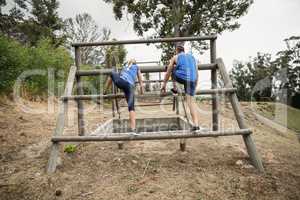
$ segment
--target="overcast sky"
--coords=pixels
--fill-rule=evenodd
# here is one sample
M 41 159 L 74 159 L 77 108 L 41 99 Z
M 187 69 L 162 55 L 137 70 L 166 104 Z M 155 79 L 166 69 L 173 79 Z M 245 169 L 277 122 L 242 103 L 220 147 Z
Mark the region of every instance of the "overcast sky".
M 227 68 L 230 69 L 234 60 L 248 61 L 250 56 L 254 56 L 259 52 L 272 53 L 273 55 L 277 52 L 285 48 L 284 39 L 293 35 L 300 35 L 300 0 L 254 0 L 254 4 L 250 8 L 249 12 L 239 20 L 241 27 L 233 32 L 226 32 L 218 36 L 217 45 L 217 56 L 223 58 Z M 112 36 L 118 40 L 127 39 L 136 39 L 137 37 L 132 28 L 132 23 L 129 16 L 121 21 L 116 21 L 113 14 L 111 5 L 105 3 L 101 0 L 59 0 L 60 4 L 59 15 L 63 18 L 73 17 L 77 14 L 86 12 L 90 14 L 100 27 L 109 27 L 112 31 Z M 160 60 L 160 52 L 154 46 L 138 45 L 126 45 L 128 52 L 128 58 L 134 57 L 138 60 Z M 201 63 L 205 63 L 209 62 L 209 54 L 207 53 L 197 58 Z M 202 73 L 203 80 L 209 80 L 209 73 Z
M 249 12 L 239 20 L 241 27 L 233 32 L 226 32 L 218 36 L 217 45 L 217 56 L 223 58 L 227 68 L 230 69 L 234 60 L 248 61 L 250 56 L 255 56 L 259 52 L 271 53 L 274 54 L 286 46 L 282 40 L 293 35 L 300 35 L 300 0 L 254 0 L 254 4 L 250 8 Z M 121 21 L 116 21 L 113 14 L 111 5 L 103 3 L 101 0 L 60 0 L 60 6 L 59 13 L 63 18 L 74 17 L 76 14 L 86 12 L 90 14 L 100 27 L 106 26 L 112 29 L 113 37 L 117 39 L 136 39 L 137 37 L 132 28 L 132 23 L 129 16 Z M 154 46 L 151 47 L 143 45 L 127 45 L 128 57 L 134 57 L 138 60 L 159 60 L 160 56 L 160 51 L 156 50 Z M 209 62 L 208 52 L 198 58 L 203 63 Z M 208 80 L 210 76 L 206 73 L 202 73 L 202 79 Z
M 300 35 L 300 0 L 255 0 L 248 13 L 239 20 L 241 24 L 241 28 L 232 32 L 225 32 L 221 35 L 219 35 L 217 43 L 218 56 L 224 58 L 227 68 L 231 66 L 234 59 L 247 61 L 250 56 L 255 56 L 258 51 L 261 52 L 275 53 L 284 48 L 285 46 L 283 39 L 293 35 Z M 137 37 L 132 28 L 132 21 L 124 19 L 124 20 L 120 22 L 116 21 L 113 14 L 111 6 L 100 0 L 60 0 L 60 5 L 59 14 L 63 17 L 74 17 L 76 14 L 86 12 L 91 15 L 100 27 L 107 26 L 112 30 L 113 36 L 118 39 L 135 39 Z M 160 56 L 157 50 L 141 45 L 129 46 L 129 57 L 136 57 L 139 59 L 145 59 L 158 60 Z M 203 56 L 202 60 L 207 61 L 207 56 Z

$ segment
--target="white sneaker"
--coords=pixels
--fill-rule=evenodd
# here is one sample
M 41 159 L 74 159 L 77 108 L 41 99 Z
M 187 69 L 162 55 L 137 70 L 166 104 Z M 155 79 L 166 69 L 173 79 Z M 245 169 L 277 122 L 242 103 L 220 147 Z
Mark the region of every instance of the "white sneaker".
M 142 135 L 135 130 L 137 129 L 130 129 L 132 130 L 128 133 L 131 135 L 134 136 L 138 136 Z

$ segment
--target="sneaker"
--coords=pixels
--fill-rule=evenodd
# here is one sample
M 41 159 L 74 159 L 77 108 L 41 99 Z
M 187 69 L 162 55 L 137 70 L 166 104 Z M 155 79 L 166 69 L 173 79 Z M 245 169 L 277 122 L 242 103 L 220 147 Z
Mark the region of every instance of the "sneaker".
M 192 132 L 200 134 L 201 133 L 208 132 L 209 130 L 210 129 L 200 127 L 198 126 L 193 126 L 191 129 Z
M 131 129 L 129 133 L 130 135 L 135 136 L 139 136 L 142 135 L 135 130 L 137 129 Z
M 198 126 L 193 126 L 191 129 L 191 131 L 195 133 L 196 132 L 200 130 L 200 127 Z

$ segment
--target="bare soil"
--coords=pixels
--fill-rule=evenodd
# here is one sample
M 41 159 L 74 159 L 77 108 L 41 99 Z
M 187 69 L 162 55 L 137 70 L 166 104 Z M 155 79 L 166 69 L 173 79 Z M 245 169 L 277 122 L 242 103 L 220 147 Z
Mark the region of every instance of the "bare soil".
M 192 139 L 188 140 L 187 152 L 179 152 L 179 140 L 127 142 L 124 150 L 118 150 L 116 143 L 112 142 L 78 144 L 77 148 L 75 153 L 68 154 L 61 151 L 61 162 L 55 174 L 46 174 L 45 170 L 49 156 L 50 141 L 56 122 L 56 112 L 50 113 L 32 114 L 21 111 L 15 104 L 3 99 L 0 106 L 0 200 L 37 199 L 75 199 L 94 200 L 129 199 L 177 199 L 210 200 L 241 199 L 300 200 L 300 146 L 294 132 L 280 133 L 260 123 L 253 115 L 250 105 L 246 103 L 242 103 L 247 123 L 254 131 L 253 137 L 264 164 L 266 174 L 260 174 L 250 165 L 243 141 L 240 136 L 228 137 Z M 87 130 L 92 131 L 95 127 L 111 117 L 111 111 L 107 108 L 100 111 L 95 105 L 87 104 L 90 113 L 86 114 Z M 137 110 L 138 117 L 172 115 L 171 106 L 165 106 L 163 111 L 157 107 L 145 107 Z M 221 112 L 222 127 L 233 128 L 237 126 L 231 108 L 223 105 Z M 77 131 L 75 103 L 70 108 L 67 127 L 65 133 L 76 135 Z M 199 105 L 201 117 L 200 121 L 203 126 L 209 127 L 211 118 L 209 103 L 204 102 Z M 29 103 L 35 108 L 47 109 L 46 103 Z M 127 110 L 122 108 L 122 117 L 127 117 Z

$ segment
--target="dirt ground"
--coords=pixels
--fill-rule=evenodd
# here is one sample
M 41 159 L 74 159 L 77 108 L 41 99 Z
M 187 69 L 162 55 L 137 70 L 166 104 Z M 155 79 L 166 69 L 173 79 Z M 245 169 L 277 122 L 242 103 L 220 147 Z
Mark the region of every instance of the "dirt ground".
M 37 199 L 76 199 L 93 200 L 130 199 L 151 199 L 210 200 L 241 199 L 300 200 L 300 145 L 295 134 L 291 132 L 280 133 L 262 124 L 254 117 L 250 105 L 242 102 L 242 107 L 245 113 L 247 123 L 254 131 L 253 137 L 264 164 L 266 174 L 260 174 L 250 165 L 243 141 L 240 136 L 212 138 L 191 139 L 187 141 L 187 152 L 179 152 L 179 140 L 126 142 L 124 150 L 118 150 L 115 142 L 93 143 L 78 144 L 76 152 L 68 154 L 61 151 L 60 164 L 55 174 L 46 174 L 45 170 L 49 157 L 50 141 L 55 125 L 56 112 L 35 114 L 24 112 L 13 103 L 2 99 L 0 107 L 0 200 Z M 101 111 L 94 105 L 87 106 L 89 112 L 86 116 L 87 130 L 92 131 L 95 127 L 111 117 L 111 112 L 108 108 Z M 137 110 L 138 117 L 172 115 L 171 106 L 166 106 L 163 111 L 157 107 L 145 107 Z M 236 127 L 236 123 L 230 107 L 222 105 L 221 118 L 223 127 L 229 128 Z M 65 134 L 77 135 L 76 113 L 73 105 L 71 105 Z M 201 109 L 200 118 L 201 125 L 209 127 L 211 118 L 210 104 L 205 102 L 198 105 Z M 42 110 L 47 108 L 47 103 L 29 103 L 33 108 Z M 122 118 L 127 116 L 126 108 L 122 108 Z

